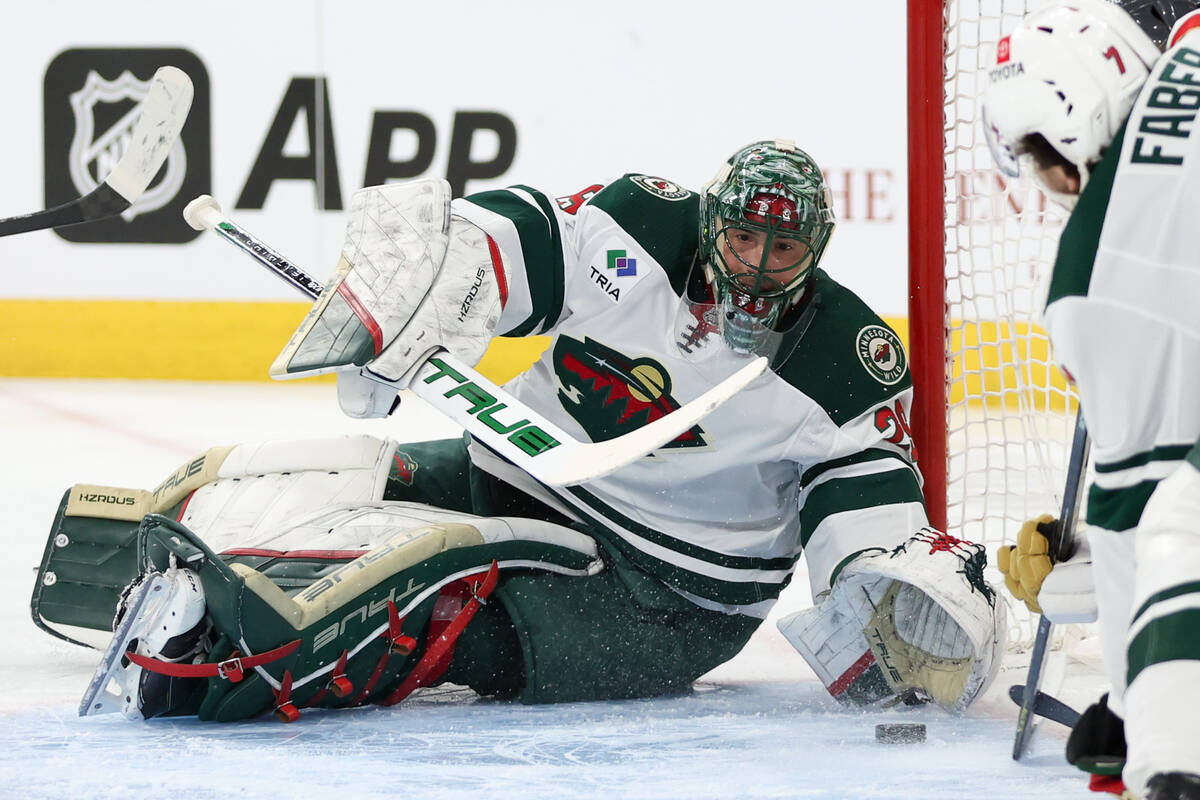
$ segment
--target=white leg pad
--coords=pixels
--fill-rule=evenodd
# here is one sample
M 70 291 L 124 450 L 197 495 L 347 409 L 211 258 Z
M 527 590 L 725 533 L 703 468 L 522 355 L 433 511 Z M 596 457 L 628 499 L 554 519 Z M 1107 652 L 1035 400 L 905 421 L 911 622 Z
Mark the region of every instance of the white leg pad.
M 397 443 L 368 436 L 348 436 L 322 439 L 238 445 L 230 452 L 218 470 L 216 479 L 198 488 L 185 507 L 179 521 L 202 537 L 216 552 L 235 546 L 245 546 L 293 527 L 298 519 L 334 506 L 361 505 L 381 500 Z

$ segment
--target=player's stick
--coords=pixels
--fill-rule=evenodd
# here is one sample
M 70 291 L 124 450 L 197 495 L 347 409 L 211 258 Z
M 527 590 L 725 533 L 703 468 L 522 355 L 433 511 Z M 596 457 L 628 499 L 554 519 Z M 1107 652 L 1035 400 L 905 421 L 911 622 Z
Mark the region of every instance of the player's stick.
M 603 442 L 580 441 L 443 349 L 438 351 L 421 364 L 407 386 L 387 383 L 398 390 L 407 388 L 471 433 L 483 443 L 543 483 L 556 486 L 572 485 L 601 477 L 632 462 L 684 433 L 766 370 L 767 359 L 760 356 L 694 400 L 663 417 L 632 432 Z M 184 210 L 185 219 L 197 230 L 211 229 L 314 300 L 324 290 L 321 284 L 254 236 L 227 218 L 214 199 L 206 195 L 194 199 Z
M 187 75 L 176 67 L 166 66 L 159 69 L 153 77 L 146 97 L 141 104 L 141 114 L 134 127 L 130 144 L 112 171 L 96 189 L 83 196 L 58 206 L 29 214 L 0 219 L 0 237 L 49 228 L 54 228 L 113 217 L 128 209 L 143 193 L 166 159 L 186 120 L 193 96 L 193 86 Z
M 1056 564 L 1069 558 L 1074 549 L 1074 536 L 1082 492 L 1083 477 L 1090 447 L 1089 438 L 1081 409 L 1077 415 L 1060 514 L 1051 538 L 1050 550 Z M 1043 615 L 1039 622 L 1019 713 L 1012 754 L 1015 761 L 1020 759 L 1033 731 L 1036 699 L 1040 693 L 1039 687 L 1052 627 L 1052 623 Z
M 1043 717 L 1059 723 L 1068 728 L 1073 728 L 1081 716 L 1079 712 L 1054 697 L 1038 691 L 1035 697 L 1032 710 L 1035 715 Z M 1024 704 L 1025 688 L 1022 684 L 1010 685 L 1009 692 L 1010 699 L 1020 707 Z

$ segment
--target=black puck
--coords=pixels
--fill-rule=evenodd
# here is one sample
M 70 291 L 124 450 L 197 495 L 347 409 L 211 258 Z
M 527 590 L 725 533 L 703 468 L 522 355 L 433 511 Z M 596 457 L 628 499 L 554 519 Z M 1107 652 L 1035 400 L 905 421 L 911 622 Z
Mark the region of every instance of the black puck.
M 875 737 L 877 742 L 895 744 L 919 743 L 926 741 L 926 725 L 919 723 L 895 723 L 891 724 L 876 724 L 875 729 Z

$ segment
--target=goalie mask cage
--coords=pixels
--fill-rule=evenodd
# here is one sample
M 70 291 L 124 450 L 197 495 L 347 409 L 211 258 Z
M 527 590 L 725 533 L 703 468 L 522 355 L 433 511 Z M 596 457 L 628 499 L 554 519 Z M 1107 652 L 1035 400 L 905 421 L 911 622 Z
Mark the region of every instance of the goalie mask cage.
M 1011 182 L 995 169 L 980 122 L 981 98 L 999 41 L 1025 13 L 1048 4 L 1043 0 L 908 0 L 909 248 L 909 346 L 915 391 L 913 428 L 931 521 L 951 534 L 986 544 L 990 563 L 999 544 L 1014 542 L 1020 523 L 1042 513 L 1059 513 L 1076 407 L 1072 390 L 1054 363 L 1046 334 L 1039 324 L 1046 285 L 1066 213 L 1048 202 L 1026 177 Z M 1014 612 L 1009 641 L 1018 648 L 1031 642 L 1036 626 L 1022 606 Z M 993 566 L 989 577 L 1000 579 Z

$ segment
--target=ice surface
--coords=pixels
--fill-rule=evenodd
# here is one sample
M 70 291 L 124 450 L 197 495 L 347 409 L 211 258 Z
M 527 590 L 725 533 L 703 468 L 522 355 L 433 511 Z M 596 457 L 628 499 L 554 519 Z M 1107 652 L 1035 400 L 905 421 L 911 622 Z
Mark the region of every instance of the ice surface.
M 75 710 L 100 653 L 58 642 L 32 626 L 27 604 L 50 522 L 63 491 L 75 481 L 150 489 L 187 459 L 215 444 L 360 431 L 411 439 L 454 435 L 457 430 L 414 399 L 391 421 L 358 422 L 340 416 L 331 384 L 210 384 L 0 379 L 0 490 L 5 554 L 0 566 L 0 783 L 0 798 L 128 798 L 132 793 L 187 798 L 303 796 L 309 798 L 792 798 L 1080 799 L 1089 797 L 1083 776 L 1061 760 L 1066 730 L 1047 722 L 1035 735 L 1030 752 L 1019 764 L 1009 757 L 1016 709 L 1003 694 L 1021 673 L 1003 673 L 991 693 L 960 718 L 927 707 L 864 713 L 842 710 L 769 622 L 738 657 L 704 677 L 688 697 L 536 707 L 481 701 L 465 690 L 434 688 L 395 707 L 305 713 L 290 726 L 269 718 L 223 726 L 176 719 L 133 724 L 115 715 L 79 719 Z M 873 740 L 876 722 L 919 721 L 928 724 L 928 741 L 914 745 L 881 745 Z M 806 581 L 798 578 L 780 603 L 776 616 L 807 604 Z M 1090 689 L 1064 698 L 1080 706 Z

